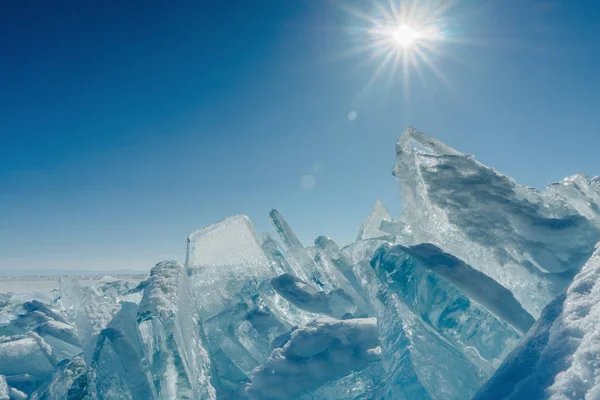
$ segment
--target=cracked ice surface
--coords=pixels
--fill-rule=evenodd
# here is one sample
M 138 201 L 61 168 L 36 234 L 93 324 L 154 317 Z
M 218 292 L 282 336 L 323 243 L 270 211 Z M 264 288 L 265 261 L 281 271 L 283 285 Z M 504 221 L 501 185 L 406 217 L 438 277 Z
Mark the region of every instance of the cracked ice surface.
M 511 179 L 423 133 L 409 126 L 396 145 L 397 161 L 393 172 L 400 182 L 405 216 L 416 242 L 429 242 L 460 258 L 508 288 L 530 313 L 537 317 L 545 305 L 569 283 L 570 278 L 590 257 L 595 243 L 600 240 L 600 216 L 597 212 L 600 202 L 598 195 L 598 179 L 590 180 L 582 175 L 554 186 L 545 193 L 519 185 Z

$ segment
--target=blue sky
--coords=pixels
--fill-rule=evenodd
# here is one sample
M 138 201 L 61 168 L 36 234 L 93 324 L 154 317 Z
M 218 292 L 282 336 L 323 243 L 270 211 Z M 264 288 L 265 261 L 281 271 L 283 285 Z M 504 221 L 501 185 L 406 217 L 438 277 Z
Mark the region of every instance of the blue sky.
M 250 216 L 258 232 L 270 230 L 267 213 L 278 207 L 306 245 L 323 233 L 342 243 L 353 240 L 363 219 L 378 197 L 396 214 L 401 209 L 397 184 L 391 175 L 395 140 L 411 124 L 527 185 L 543 188 L 545 184 L 576 172 L 599 175 L 600 78 L 597 71 L 600 60 L 600 6 L 594 2 L 510 0 L 460 1 L 446 17 L 448 37 L 456 40 L 438 45 L 443 54 L 430 54 L 445 81 L 421 64 L 422 79 L 387 79 L 387 72 L 368 84 L 379 62 L 364 63 L 370 53 L 340 56 L 371 40 L 364 32 L 365 23 L 346 11 L 339 1 L 264 0 L 236 2 L 123 2 L 9 1 L 0 5 L 0 268 L 148 269 L 161 259 L 184 259 L 187 233 L 239 212 Z M 371 1 L 344 1 L 369 14 Z M 303 175 L 314 175 L 315 185 L 309 190 L 301 184 Z M 357 119 L 347 118 L 353 110 Z

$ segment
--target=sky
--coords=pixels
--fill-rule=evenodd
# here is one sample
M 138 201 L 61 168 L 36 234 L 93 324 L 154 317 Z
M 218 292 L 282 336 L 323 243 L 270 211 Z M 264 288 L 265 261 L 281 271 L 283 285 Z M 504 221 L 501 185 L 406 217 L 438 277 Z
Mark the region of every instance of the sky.
M 0 269 L 148 269 L 162 259 L 185 260 L 186 237 L 190 232 L 235 214 L 248 214 L 258 232 L 272 231 L 267 214 L 273 208 L 278 208 L 306 246 L 321 234 L 345 244 L 355 239 L 361 223 L 379 197 L 394 215 L 401 211 L 398 185 L 390 173 L 395 160 L 395 141 L 410 124 L 514 178 L 519 183 L 543 189 L 546 184 L 577 172 L 600 175 L 600 73 L 600 5 L 590 1 L 460 0 L 444 14 L 444 36 L 427 55 L 434 68 L 421 61 L 412 66 L 408 78 L 401 71 L 392 78 L 391 67 L 380 68 L 383 59 L 376 49 L 362 49 L 373 42 L 370 23 L 356 14 L 376 15 L 377 1 L 283 0 L 197 2 L 135 1 L 94 2 L 0 1 Z

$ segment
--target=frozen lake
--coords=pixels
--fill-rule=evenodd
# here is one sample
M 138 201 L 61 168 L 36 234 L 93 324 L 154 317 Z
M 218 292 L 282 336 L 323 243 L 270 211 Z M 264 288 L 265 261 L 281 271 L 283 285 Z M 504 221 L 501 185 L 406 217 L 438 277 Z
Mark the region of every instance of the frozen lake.
M 145 279 L 149 275 L 145 273 L 139 273 L 141 274 L 115 275 L 108 274 L 104 275 L 64 276 L 18 276 L 0 277 L 0 293 L 33 294 L 39 294 L 52 297 L 52 291 L 58 288 L 60 279 L 66 279 L 77 278 L 78 282 L 83 286 L 89 286 L 106 276 L 112 276 L 112 277 L 138 283 Z

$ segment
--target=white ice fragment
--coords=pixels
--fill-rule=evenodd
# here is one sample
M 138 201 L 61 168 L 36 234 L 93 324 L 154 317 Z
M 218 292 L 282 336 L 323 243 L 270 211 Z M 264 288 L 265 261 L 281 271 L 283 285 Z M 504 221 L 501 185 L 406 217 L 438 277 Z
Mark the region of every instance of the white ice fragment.
M 241 290 L 243 286 L 249 284 L 257 286 L 263 281 L 276 275 L 274 268 L 263 252 L 259 241 L 248 217 L 242 215 L 238 215 L 189 234 L 186 267 L 187 272 L 190 276 L 190 287 L 201 318 L 216 314 L 226 309 L 235 295 Z

